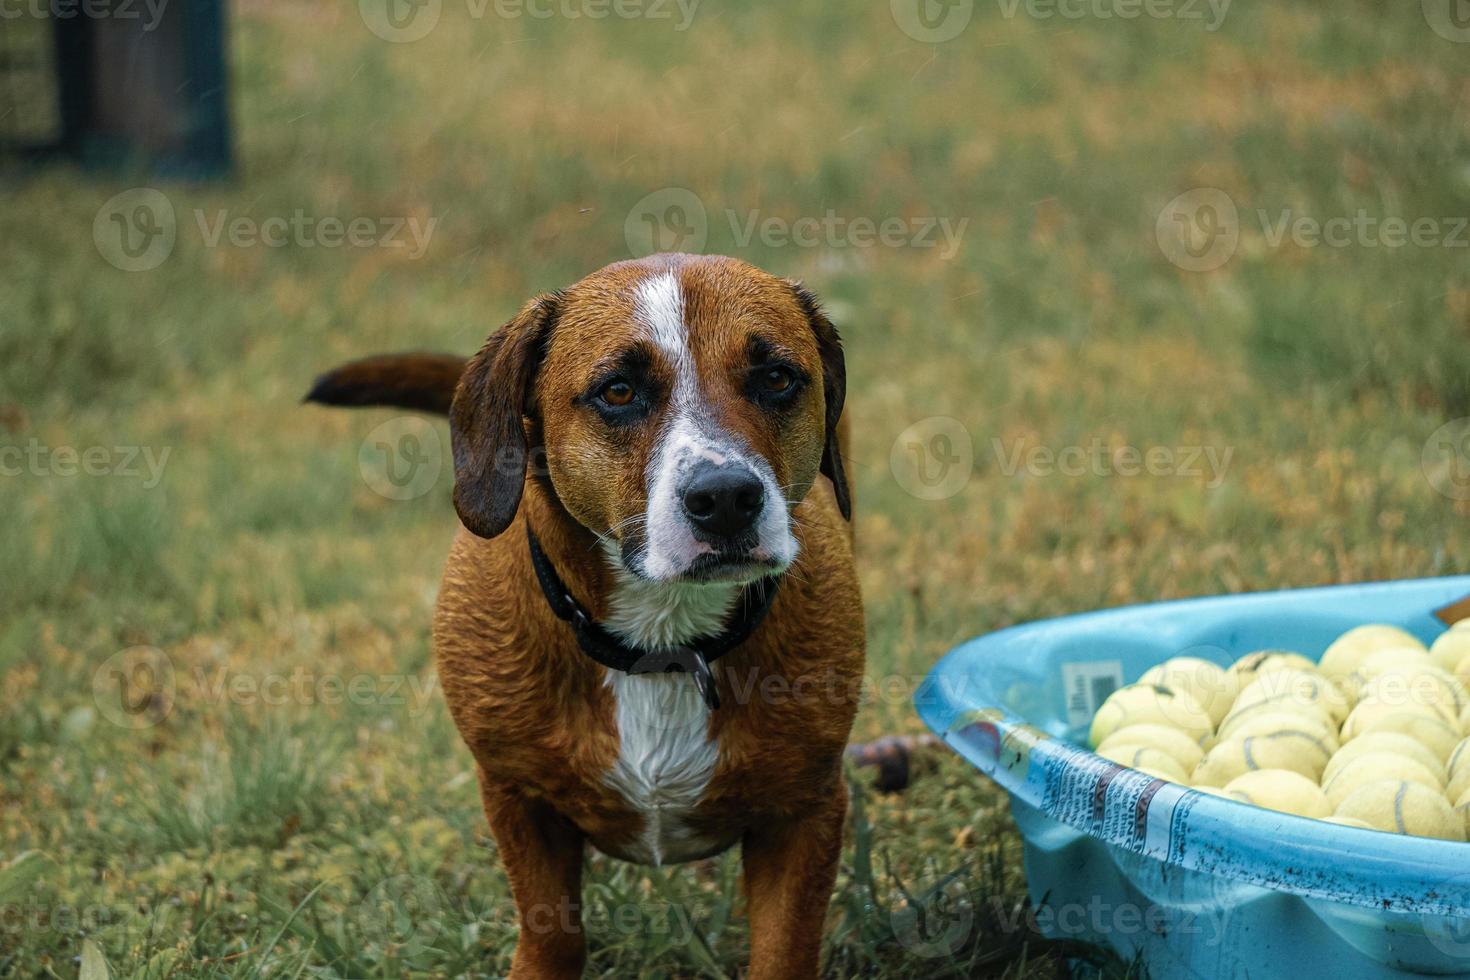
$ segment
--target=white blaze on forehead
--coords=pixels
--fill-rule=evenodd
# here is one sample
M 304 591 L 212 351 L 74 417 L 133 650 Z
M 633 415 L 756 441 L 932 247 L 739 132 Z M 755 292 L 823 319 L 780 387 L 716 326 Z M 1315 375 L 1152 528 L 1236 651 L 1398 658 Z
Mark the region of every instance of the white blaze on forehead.
M 634 316 L 646 328 L 652 341 L 669 359 L 674 367 L 676 392 L 681 399 L 693 397 L 696 383 L 694 359 L 689 343 L 682 290 L 673 272 L 663 272 L 639 283 L 635 291 Z

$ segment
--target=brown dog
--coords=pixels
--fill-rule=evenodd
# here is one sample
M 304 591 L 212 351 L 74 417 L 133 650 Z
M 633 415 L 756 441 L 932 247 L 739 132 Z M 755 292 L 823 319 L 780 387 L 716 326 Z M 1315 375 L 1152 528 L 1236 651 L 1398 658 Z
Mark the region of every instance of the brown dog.
M 751 932 L 750 978 L 816 977 L 825 915 L 839 857 L 846 802 L 840 762 L 856 709 L 865 634 L 851 548 L 848 480 L 839 443 L 846 370 L 837 332 L 805 289 L 730 258 L 661 255 L 607 267 L 565 290 L 532 300 L 469 361 L 434 355 L 389 356 L 347 365 L 320 378 L 308 399 L 331 404 L 387 404 L 449 413 L 455 468 L 454 502 L 461 520 L 441 586 L 433 632 L 439 671 L 451 713 L 478 766 L 484 806 L 518 906 L 520 936 L 511 973 L 516 978 L 580 976 L 585 955 L 578 908 L 584 844 L 625 860 L 662 865 L 706 857 L 741 843 Z

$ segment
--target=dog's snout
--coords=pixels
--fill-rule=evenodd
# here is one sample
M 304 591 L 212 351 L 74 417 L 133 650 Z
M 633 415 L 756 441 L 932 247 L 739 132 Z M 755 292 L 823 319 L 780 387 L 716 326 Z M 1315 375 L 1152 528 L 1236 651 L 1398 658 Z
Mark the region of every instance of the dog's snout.
M 765 500 L 764 485 L 758 476 L 744 466 L 703 466 L 695 473 L 685 488 L 682 501 L 684 512 L 696 528 L 711 535 L 728 538 L 740 534 L 752 526 L 760 514 Z

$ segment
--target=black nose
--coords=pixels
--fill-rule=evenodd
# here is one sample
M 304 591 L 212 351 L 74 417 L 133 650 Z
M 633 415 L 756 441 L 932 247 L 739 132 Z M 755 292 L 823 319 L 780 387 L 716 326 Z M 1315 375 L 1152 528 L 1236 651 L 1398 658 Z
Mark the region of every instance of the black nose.
M 683 508 L 690 521 L 700 530 L 719 537 L 732 537 L 750 528 L 763 508 L 764 490 L 762 482 L 754 473 L 742 466 L 711 466 L 702 467 L 696 471 L 683 493 Z

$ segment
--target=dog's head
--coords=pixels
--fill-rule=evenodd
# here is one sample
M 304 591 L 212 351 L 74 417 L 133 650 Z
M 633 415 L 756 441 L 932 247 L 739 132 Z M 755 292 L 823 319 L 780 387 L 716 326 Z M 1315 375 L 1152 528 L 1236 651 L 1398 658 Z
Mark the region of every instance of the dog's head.
M 845 391 L 844 361 L 837 332 L 802 287 L 730 258 L 661 255 L 606 267 L 567 289 L 532 300 L 473 357 L 459 383 L 450 414 L 456 476 L 455 505 L 463 524 L 476 535 L 493 538 L 511 523 L 520 502 L 528 459 L 574 519 L 601 538 L 629 572 L 652 581 L 747 581 L 784 570 L 797 555 L 791 512 L 822 472 L 830 478 L 844 517 L 850 508 L 836 434 Z

